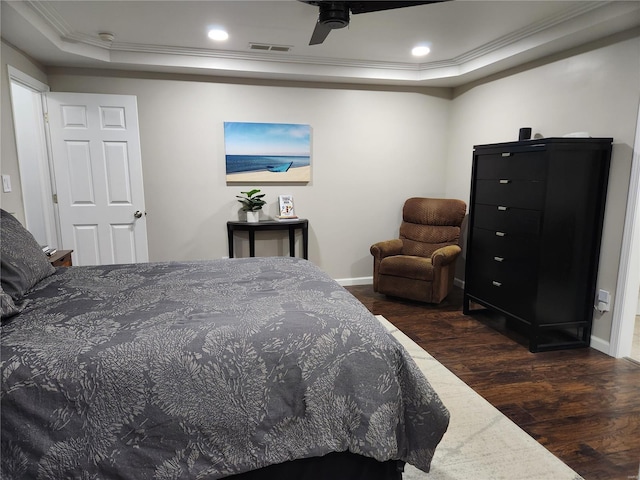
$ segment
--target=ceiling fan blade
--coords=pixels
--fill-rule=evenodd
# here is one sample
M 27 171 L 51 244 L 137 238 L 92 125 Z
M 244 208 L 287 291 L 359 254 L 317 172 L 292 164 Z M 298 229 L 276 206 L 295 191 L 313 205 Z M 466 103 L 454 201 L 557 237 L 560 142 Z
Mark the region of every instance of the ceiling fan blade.
M 349 24 L 349 10 L 346 2 L 318 2 L 319 12 L 318 19 L 309 45 L 314 45 L 322 43 L 326 38 L 331 30 L 336 29 L 343 28 Z
M 439 3 L 450 0 L 402 1 L 383 1 L 376 0 L 372 1 L 348 1 L 346 2 L 352 14 L 356 14 L 373 12 L 408 7 L 434 3 Z
M 315 45 L 323 43 L 332 29 L 332 27 L 324 23 L 318 21 L 315 27 L 310 40 L 309 45 Z
M 373 12 L 415 6 L 426 4 L 443 2 L 448 0 L 415 0 L 409 1 L 397 0 L 387 1 L 383 0 L 343 1 L 313 0 L 299 0 L 305 3 L 319 7 L 319 17 L 310 41 L 309 45 L 315 45 L 323 43 L 332 29 L 344 28 L 349 25 L 349 13 L 355 14 Z

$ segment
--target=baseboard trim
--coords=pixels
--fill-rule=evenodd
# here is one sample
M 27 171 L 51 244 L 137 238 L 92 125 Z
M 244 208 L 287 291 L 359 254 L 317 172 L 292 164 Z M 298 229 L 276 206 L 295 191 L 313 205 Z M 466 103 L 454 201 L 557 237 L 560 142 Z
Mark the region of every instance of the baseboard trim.
M 373 284 L 373 276 L 367 277 L 358 277 L 352 278 L 336 279 L 336 282 L 343 286 L 367 285 Z
M 610 347 L 610 342 L 606 341 L 594 336 L 591 336 L 590 343 L 590 347 L 595 349 L 601 352 L 611 356 Z

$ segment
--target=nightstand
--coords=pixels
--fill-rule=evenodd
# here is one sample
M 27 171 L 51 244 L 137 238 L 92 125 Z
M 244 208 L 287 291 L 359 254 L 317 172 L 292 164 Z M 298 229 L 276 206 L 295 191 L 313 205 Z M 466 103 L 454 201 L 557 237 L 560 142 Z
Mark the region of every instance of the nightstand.
M 68 267 L 72 266 L 72 259 L 71 254 L 74 250 L 57 250 L 54 254 L 48 257 L 50 263 L 55 267 Z

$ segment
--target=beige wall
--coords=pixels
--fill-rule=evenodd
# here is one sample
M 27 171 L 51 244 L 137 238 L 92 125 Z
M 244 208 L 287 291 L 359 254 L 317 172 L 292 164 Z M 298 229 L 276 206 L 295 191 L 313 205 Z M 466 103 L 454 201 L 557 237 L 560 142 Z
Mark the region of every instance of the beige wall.
M 2 174 L 7 174 L 11 176 L 12 192 L 8 193 L 0 192 L 0 204 L 2 208 L 15 214 L 18 219 L 24 223 L 24 214 L 16 147 L 11 106 L 9 81 L 7 64 L 43 83 L 47 84 L 47 78 L 42 66 L 28 58 L 17 50 L 3 41 L 1 45 L 0 56 L 1 71 L 0 76 L 0 123 L 1 127 L 0 148 L 0 170 Z
M 614 141 L 598 281 L 598 287 L 610 291 L 615 300 L 616 286 L 632 156 L 640 95 L 640 36 L 629 38 L 624 35 L 614 43 L 602 42 L 593 50 L 578 52 L 567 58 L 560 58 L 545 64 L 461 89 L 455 92 L 451 110 L 449 134 L 450 147 L 447 165 L 447 197 L 468 197 L 471 171 L 471 152 L 474 144 L 490 143 L 517 140 L 519 127 L 529 127 L 546 137 L 560 136 L 572 132 L 585 131 L 596 137 L 613 137 Z M 612 312 L 601 314 L 595 312 L 593 335 L 608 344 L 611 332 Z M 562 248 L 560 238 L 558 248 Z
M 219 258 L 227 254 L 226 220 L 237 219 L 240 205 L 235 198 L 247 185 L 227 185 L 225 179 L 223 121 L 302 123 L 312 125 L 312 181 L 307 185 L 258 185 L 267 195 L 266 214 L 276 215 L 277 194 L 293 193 L 297 214 L 310 220 L 310 259 L 336 278 L 371 277 L 372 259 L 368 249 L 372 243 L 397 236 L 401 205 L 408 196 L 443 196 L 445 192 L 445 163 L 449 106 L 448 91 L 434 91 L 435 95 L 411 92 L 341 88 L 317 88 L 305 86 L 283 86 L 219 83 L 205 77 L 169 77 L 155 74 L 146 78 L 108 77 L 109 73 L 66 71 L 49 73 L 49 84 L 54 91 L 133 94 L 137 96 L 139 113 L 150 257 L 151 261 Z M 260 235 L 270 240 L 256 242 L 257 255 L 288 253 L 288 242 L 282 232 Z M 247 242 L 239 242 L 239 254 L 248 255 Z

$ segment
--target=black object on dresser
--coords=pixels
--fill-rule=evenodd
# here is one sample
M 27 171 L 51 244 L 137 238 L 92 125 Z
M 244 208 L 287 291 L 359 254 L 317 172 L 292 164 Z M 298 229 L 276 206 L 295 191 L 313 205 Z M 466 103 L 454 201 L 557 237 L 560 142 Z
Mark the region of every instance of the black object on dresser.
M 472 303 L 505 315 L 507 325 L 528 336 L 530 352 L 587 346 L 590 342 L 602 229 L 611 154 L 612 138 L 547 138 L 526 141 L 474 146 L 463 308 L 465 314 L 473 314 Z

